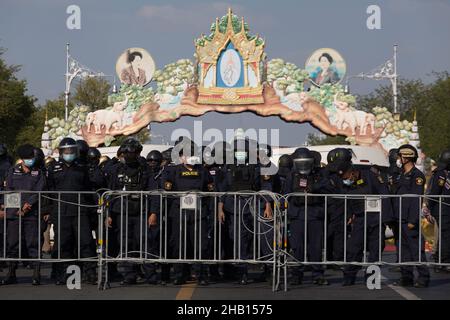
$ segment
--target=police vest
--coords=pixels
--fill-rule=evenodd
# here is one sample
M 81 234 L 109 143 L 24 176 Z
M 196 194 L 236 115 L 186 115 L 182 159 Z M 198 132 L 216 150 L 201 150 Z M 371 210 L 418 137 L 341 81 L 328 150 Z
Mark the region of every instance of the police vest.
M 251 165 L 231 165 L 227 170 L 227 183 L 230 189 L 229 191 L 233 192 L 247 190 L 255 190 L 254 180 L 255 182 L 255 166 Z
M 313 188 L 313 184 L 316 183 L 316 177 L 312 176 L 313 175 L 307 176 L 296 173 L 292 180 L 292 188 L 293 192 L 298 193 L 311 193 Z M 307 204 L 310 205 L 318 204 L 320 200 L 320 197 L 307 197 L 307 200 L 306 200 L 304 196 L 295 196 L 294 204 L 298 206 L 304 206 L 307 201 Z

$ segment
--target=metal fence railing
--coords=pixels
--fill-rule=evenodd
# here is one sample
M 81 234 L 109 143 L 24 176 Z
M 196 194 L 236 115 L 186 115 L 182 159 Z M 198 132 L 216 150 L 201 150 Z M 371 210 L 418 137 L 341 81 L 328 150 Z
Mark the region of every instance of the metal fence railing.
M 85 273 L 94 274 L 100 288 L 106 288 L 111 279 L 108 270 L 113 264 L 124 277 L 134 274 L 139 267 L 152 276 L 161 265 L 172 265 L 176 275 L 184 265 L 191 265 L 198 277 L 205 276 L 212 265 L 235 265 L 237 272 L 246 273 L 249 265 L 263 265 L 272 280 L 272 289 L 288 288 L 289 273 L 302 273 L 307 265 L 316 274 L 323 274 L 325 265 L 335 265 L 354 272 L 369 265 L 411 267 L 450 266 L 450 196 L 309 194 L 297 193 L 282 195 L 270 192 L 170 192 L 158 190 L 154 191 L 106 191 L 101 194 L 93 192 L 0 192 L 3 217 L 0 222 L 0 262 L 13 263 L 28 261 L 32 263 L 56 263 L 63 267 L 72 262 L 80 263 Z M 434 226 L 437 239 L 428 239 L 435 247 L 433 259 L 425 253 L 424 242 L 430 235 L 423 233 L 423 221 Z M 393 231 L 395 254 L 385 254 L 386 229 Z M 424 204 L 434 208 L 431 216 L 424 209 Z M 32 202 L 31 208 L 24 210 L 24 200 Z M 51 237 L 45 237 L 44 233 L 52 233 Z

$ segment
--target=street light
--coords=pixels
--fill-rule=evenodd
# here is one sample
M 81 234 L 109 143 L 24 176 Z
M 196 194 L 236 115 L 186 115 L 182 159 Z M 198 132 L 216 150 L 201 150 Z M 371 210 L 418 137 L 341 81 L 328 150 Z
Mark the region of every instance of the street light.
M 97 72 L 93 71 L 87 67 L 86 67 L 70 56 L 69 49 L 70 44 L 68 42 L 66 45 L 66 62 L 65 85 L 65 122 L 68 118 L 68 113 L 70 90 L 71 84 L 73 80 L 77 77 L 83 79 L 94 77 L 111 77 L 110 75 L 106 75 L 102 72 Z M 115 90 L 118 91 L 114 83 L 113 92 Z
M 388 79 L 391 81 L 393 93 L 394 107 L 394 115 L 398 114 L 397 97 L 397 82 L 398 78 L 397 69 L 397 46 L 395 43 L 394 48 L 394 56 L 391 62 L 391 59 L 371 71 L 367 73 L 359 73 L 361 74 L 351 76 L 346 78 L 346 82 L 344 87 L 344 91 L 347 95 L 349 92 L 349 80 L 353 78 L 358 78 L 365 79 L 365 78 L 377 80 Z

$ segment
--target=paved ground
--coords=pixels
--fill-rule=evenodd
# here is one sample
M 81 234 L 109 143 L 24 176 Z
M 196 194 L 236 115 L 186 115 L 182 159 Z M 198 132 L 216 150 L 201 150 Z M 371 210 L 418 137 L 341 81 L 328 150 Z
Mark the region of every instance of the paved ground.
M 365 284 L 363 284 L 362 272 L 360 272 L 358 284 L 351 287 L 341 287 L 341 272 L 327 270 L 327 278 L 330 282 L 330 286 L 318 287 L 312 284 L 309 272 L 305 274 L 305 281 L 303 285 L 295 287 L 290 287 L 288 291 L 280 291 L 273 293 L 268 283 L 253 282 L 246 286 L 241 286 L 232 282 L 211 284 L 207 287 L 200 287 L 193 283 L 189 283 L 181 287 L 170 285 L 165 286 L 141 284 L 131 287 L 124 287 L 115 281 L 109 290 L 99 291 L 96 286 L 83 284 L 80 290 L 70 290 L 65 286 L 56 286 L 49 278 L 49 269 L 44 267 L 42 285 L 35 287 L 30 285 L 32 271 L 22 268 L 18 270 L 19 284 L 0 287 L 0 300 L 13 299 L 49 299 L 53 300 L 80 299 L 157 299 L 166 299 L 171 300 L 175 299 L 226 300 L 254 300 L 329 299 L 346 299 L 350 300 L 365 299 L 399 300 L 406 299 L 450 299 L 450 273 L 435 273 L 431 271 L 432 276 L 430 286 L 424 289 L 394 287 L 391 283 L 399 277 L 399 272 L 391 272 L 387 267 L 382 269 L 382 290 L 368 290 Z

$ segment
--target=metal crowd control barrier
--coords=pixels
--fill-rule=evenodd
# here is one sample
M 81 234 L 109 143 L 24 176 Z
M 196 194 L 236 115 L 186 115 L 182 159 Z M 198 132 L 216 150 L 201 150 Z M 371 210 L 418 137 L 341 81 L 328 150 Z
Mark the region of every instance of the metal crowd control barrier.
M 1 191 L 0 195 L 1 211 L 3 217 L 0 220 L 0 262 L 18 262 L 22 261 L 37 262 L 69 262 L 73 261 L 96 262 L 98 259 L 95 248 L 98 231 L 90 217 L 96 218 L 99 197 L 96 192 L 60 191 L 44 191 L 40 192 L 28 191 Z M 22 210 L 25 202 L 31 202 L 31 209 L 25 214 Z M 51 241 L 53 246 L 51 257 L 43 255 L 44 237 L 45 239 L 46 253 L 50 254 Z M 51 231 L 54 235 L 53 239 L 48 238 Z
M 279 252 L 278 266 L 283 268 L 284 282 L 284 291 L 288 286 L 288 268 L 309 265 L 324 266 L 329 265 L 366 267 L 371 265 L 410 266 L 441 266 L 450 267 L 450 235 L 446 235 L 445 252 L 446 262 L 442 261 L 443 252 L 442 251 L 443 243 L 439 240 L 435 256 L 435 261 L 428 261 L 424 252 L 424 238 L 422 229 L 423 209 L 424 202 L 436 201 L 438 205 L 438 221 L 442 222 L 444 205 L 446 208 L 447 219 L 446 224 L 447 232 L 450 232 L 450 196 L 414 195 L 360 195 L 292 193 L 284 196 L 285 206 L 282 222 L 282 230 L 284 241 L 283 249 Z M 343 260 L 327 260 L 328 229 L 330 225 L 330 213 L 328 208 L 331 201 L 341 200 L 342 215 L 337 223 L 341 225 Z M 289 228 L 289 224 L 297 219 L 302 220 L 302 228 L 301 232 L 303 249 L 301 257 L 295 257 L 290 249 L 288 235 L 294 231 Z M 383 254 L 385 242 L 385 230 L 387 226 L 398 229 L 394 234 L 397 249 L 395 262 L 384 259 Z M 308 236 L 308 222 L 317 221 L 317 217 L 311 217 L 310 212 L 314 205 L 324 214 L 320 220 L 323 230 L 322 239 L 316 237 L 312 240 Z M 415 220 L 418 225 L 408 228 L 408 222 L 404 211 L 406 202 L 417 201 L 417 215 Z M 309 247 L 315 241 L 322 241 L 320 261 L 313 261 L 309 258 L 311 254 Z M 372 241 L 368 235 L 370 229 L 376 229 L 378 236 L 376 240 L 378 249 L 375 255 L 368 250 L 368 242 Z M 396 204 L 398 209 L 393 211 L 393 220 L 389 221 L 383 218 L 383 201 L 388 201 L 392 211 Z M 356 201 L 363 201 L 364 205 L 363 214 L 355 217 L 352 211 L 352 204 Z M 363 219 L 362 232 L 362 244 L 359 238 L 361 234 L 353 234 L 351 229 L 357 219 Z M 360 251 L 360 258 L 352 260 L 348 258 L 349 249 L 353 251 Z M 442 240 L 442 225 L 438 223 L 438 239 Z M 297 211 L 298 215 L 294 218 L 290 217 L 289 211 Z M 376 224 L 368 225 L 368 218 L 372 220 L 376 219 Z M 311 205 L 311 198 L 322 200 Z M 412 246 L 417 247 L 417 252 L 409 252 Z M 300 203 L 295 204 L 294 199 L 301 199 Z M 418 234 L 404 235 L 413 231 Z M 399 216 L 394 216 L 397 211 Z M 356 238 L 351 239 L 352 234 Z M 408 253 L 402 253 L 402 249 Z
M 126 263 L 134 265 L 177 264 L 229 264 L 244 265 L 249 264 L 266 266 L 272 274 L 272 290 L 278 290 L 282 284 L 287 291 L 288 269 L 308 265 L 323 267 L 329 265 L 366 267 L 370 265 L 413 266 L 435 266 L 450 267 L 450 196 L 386 195 L 360 195 L 292 193 L 284 196 L 270 192 L 170 192 L 159 190 L 130 192 L 120 191 L 106 191 L 101 196 L 94 192 L 30 192 L 0 191 L 1 212 L 6 213 L 6 218 L 0 218 L 0 262 L 50 262 L 67 263 L 72 262 L 97 263 L 98 288 L 105 288 L 108 283 L 108 265 L 112 263 Z M 438 225 L 437 234 L 438 238 L 433 261 L 428 260 L 423 250 L 424 236 L 420 225 L 414 227 L 415 235 L 407 226 L 404 207 L 411 201 L 417 201 L 417 215 L 415 220 L 419 225 L 423 218 L 422 203 L 434 204 L 434 225 Z M 383 201 L 391 204 L 398 203 L 398 218 L 389 226 L 395 230 L 397 256 L 383 254 L 385 225 Z M 51 257 L 42 255 L 43 235 L 49 223 L 42 218 L 50 213 L 55 238 Z M 327 253 L 329 249 L 328 237 L 338 229 L 342 236 L 342 259 L 328 258 Z M 321 242 L 319 259 L 311 259 L 311 244 L 317 248 L 317 241 Z M 225 223 L 218 222 L 218 202 L 224 203 Z M 21 215 L 24 199 L 33 199 L 31 211 Z M 355 204 L 364 207 L 363 212 L 349 225 L 349 219 L 353 217 Z M 303 247 L 295 257 L 292 240 L 297 238 Z M 157 226 L 148 227 L 149 213 L 156 213 Z M 272 218 L 264 218 L 265 203 L 270 203 L 272 208 Z M 352 229 L 357 225 L 360 229 L 359 240 L 352 239 Z M 338 222 L 330 220 L 339 208 L 343 215 Z M 297 235 L 289 225 L 295 225 L 295 218 L 303 221 L 296 226 Z M 319 226 L 323 229 L 316 234 L 308 231 Z M 294 219 L 289 212 L 294 209 L 299 211 Z M 416 244 L 416 252 L 411 253 L 411 243 Z M 351 258 L 355 250 L 360 251 L 356 258 Z M 295 199 L 302 199 L 296 205 Z M 320 223 L 309 223 L 313 220 Z
M 277 209 L 272 211 L 274 217 L 264 218 L 265 203 L 278 203 L 279 196 L 270 192 L 178 192 L 156 191 L 127 192 L 123 191 L 108 191 L 103 194 L 101 200 L 103 210 L 100 215 L 100 220 L 105 221 L 99 235 L 99 240 L 102 245 L 102 253 L 99 257 L 99 288 L 108 284 L 108 263 L 163 264 L 230 264 L 256 264 L 269 266 L 274 275 L 277 269 L 276 262 L 277 245 L 276 237 L 279 233 L 277 219 L 282 213 Z M 152 228 L 147 224 L 150 213 L 156 213 L 158 224 Z M 225 222 L 219 221 L 218 202 L 224 203 Z M 151 212 L 156 202 L 159 212 Z

